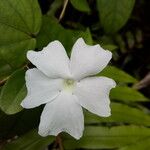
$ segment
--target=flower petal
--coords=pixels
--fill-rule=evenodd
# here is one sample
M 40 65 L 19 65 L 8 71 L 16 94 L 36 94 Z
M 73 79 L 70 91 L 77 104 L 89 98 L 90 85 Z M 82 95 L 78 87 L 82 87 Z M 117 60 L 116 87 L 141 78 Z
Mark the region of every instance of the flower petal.
M 71 58 L 71 71 L 75 79 L 79 79 L 92 75 L 96 74 L 102 70 L 108 63 L 112 57 L 112 53 L 109 51 L 107 51 L 100 47 L 100 45 L 96 45 L 92 46 L 86 44 L 82 38 L 79 38 L 74 45 L 72 49 Z
M 46 75 L 52 78 L 60 78 L 58 77 L 66 78 L 70 77 L 69 64 L 69 59 L 63 46 L 59 41 L 54 41 L 50 43 L 49 44 L 49 45 L 43 49 L 44 50 L 38 52 L 32 51 L 28 51 L 27 54 L 27 58 L 40 70 Z
M 111 88 L 115 87 L 116 85 L 115 81 L 112 80 L 112 79 L 105 77 L 89 77 L 91 78 L 86 78 L 77 83 L 76 88 L 74 92 L 78 99 L 78 103 L 85 108 L 95 114 L 100 115 L 98 116 L 103 116 L 105 117 L 110 116 L 111 112 L 109 104 L 110 104 L 109 93 Z
M 39 133 L 41 136 L 54 135 L 56 136 L 57 135 L 61 132 L 63 131 L 66 132 L 78 140 L 82 135 L 84 127 L 84 119 L 83 115 L 82 108 L 77 102 L 76 104 L 76 97 L 73 95 L 67 92 L 62 91 L 60 95 L 53 101 L 47 104 L 46 105 L 42 113 L 39 128 Z
M 36 107 L 40 105 L 48 102 L 54 99 L 59 94 L 60 94 L 59 90 L 61 90 L 63 84 L 63 80 L 61 79 L 51 79 L 49 78 L 40 71 L 38 69 L 34 68 L 35 69 L 31 69 L 27 70 L 26 75 L 26 82 L 27 90 L 28 90 L 26 98 L 22 101 L 21 105 L 25 108 L 31 108 Z

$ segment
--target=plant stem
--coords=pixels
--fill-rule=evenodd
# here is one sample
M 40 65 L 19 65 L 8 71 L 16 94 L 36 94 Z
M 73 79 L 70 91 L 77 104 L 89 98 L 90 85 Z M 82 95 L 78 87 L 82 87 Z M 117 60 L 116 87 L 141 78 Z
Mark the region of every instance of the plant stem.
M 64 3 L 63 8 L 59 17 L 59 20 L 60 22 L 63 17 L 67 6 L 69 0 L 64 0 Z

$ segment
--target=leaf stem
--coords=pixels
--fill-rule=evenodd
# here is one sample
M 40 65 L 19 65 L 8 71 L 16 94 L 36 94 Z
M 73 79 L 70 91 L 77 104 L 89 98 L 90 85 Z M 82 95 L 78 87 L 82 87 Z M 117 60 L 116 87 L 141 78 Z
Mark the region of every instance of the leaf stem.
M 69 0 L 64 0 L 64 3 L 63 8 L 59 17 L 59 22 L 60 22 L 64 15 L 67 5 Z

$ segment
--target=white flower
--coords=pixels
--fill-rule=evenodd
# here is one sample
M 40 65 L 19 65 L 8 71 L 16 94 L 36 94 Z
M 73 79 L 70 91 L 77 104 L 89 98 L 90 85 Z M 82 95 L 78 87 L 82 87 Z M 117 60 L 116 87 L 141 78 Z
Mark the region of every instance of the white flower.
M 110 104 L 109 95 L 111 88 L 115 87 L 116 83 L 112 79 L 105 77 L 95 77 L 91 76 L 100 72 L 108 63 L 112 57 L 112 53 L 103 49 L 98 45 L 90 46 L 86 44 L 82 38 L 79 38 L 74 45 L 72 49 L 71 58 L 69 59 L 63 46 L 59 41 L 54 41 L 52 42 L 40 52 L 28 51 L 27 58 L 38 68 L 29 69 L 26 73 L 26 84 L 28 92 L 26 98 L 22 101 L 21 105 L 25 108 L 33 108 L 38 106 L 42 104 L 46 104 L 40 118 L 39 133 L 42 136 L 52 135 L 56 135 L 63 131 L 68 133 L 75 138 L 78 139 L 82 136 L 84 128 L 84 119 L 82 107 L 83 107 L 91 112 L 100 116 L 106 117 L 110 116 L 111 112 L 109 104 Z

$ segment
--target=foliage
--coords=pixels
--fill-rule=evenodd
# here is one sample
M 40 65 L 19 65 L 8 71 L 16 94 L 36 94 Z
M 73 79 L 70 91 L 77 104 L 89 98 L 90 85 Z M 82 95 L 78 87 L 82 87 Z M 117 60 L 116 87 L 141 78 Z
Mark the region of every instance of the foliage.
M 101 22 L 101 24 L 106 32 L 109 33 L 113 33 L 117 31 L 125 24 L 129 17 L 133 8 L 135 1 L 136 0 L 127 0 L 129 1 L 123 0 L 109 0 L 109 2 L 108 2 L 105 0 L 97 0 L 97 5 Z
M 121 48 L 120 43 L 118 45 L 118 35 L 121 39 L 120 31 L 130 19 L 135 2 L 135 0 L 99 0 L 95 1 L 91 0 L 70 0 L 67 5 L 66 11 L 62 20 L 58 19 L 64 3 L 60 0 L 50 1 L 49 7 L 48 11 L 42 4 L 43 1 L 31 0 L 1 0 L 0 3 L 0 82 L 0 142 L 0 147 L 4 150 L 42 150 L 51 144 L 52 148 L 63 145 L 65 149 L 112 149 L 114 148 L 120 150 L 138 150 L 149 149 L 150 144 L 150 113 L 148 108 L 143 104 L 149 104 L 149 99 L 143 93 L 132 87 L 139 82 L 138 76 L 134 73 L 131 75 L 121 68 L 117 67 L 118 52 L 120 49 L 124 53 Z M 100 73 L 96 76 L 106 76 L 114 79 L 117 83 L 117 87 L 111 91 L 110 95 L 111 99 L 112 116 L 105 118 L 98 117 L 90 113 L 85 110 L 85 123 L 86 125 L 84 135 L 81 140 L 77 141 L 63 133 L 61 137 L 62 143 L 57 139 L 51 136 L 44 138 L 40 137 L 35 130 L 38 126 L 41 110 L 43 106 L 30 110 L 23 110 L 20 104 L 26 94 L 26 90 L 24 76 L 27 67 L 32 67 L 26 59 L 26 52 L 31 49 L 40 50 L 50 42 L 57 39 L 57 40 L 61 41 L 67 50 L 68 55 L 70 55 L 71 48 L 76 39 L 82 36 L 88 44 L 102 43 L 102 46 L 113 52 L 113 57 L 112 64 L 108 66 Z M 74 19 L 69 13 L 73 13 L 77 14 L 79 18 L 73 15 Z M 95 12 L 98 17 L 95 19 Z M 94 18 L 91 23 L 91 16 Z M 139 40 L 139 36 L 135 39 Z M 132 40 L 130 38 L 129 45 Z
M 1 108 L 5 113 L 9 114 L 13 114 L 21 111 L 22 109 L 20 105 L 20 104 L 22 100 L 25 96 L 26 95 L 25 78 L 24 79 L 25 75 L 25 71 L 23 70 L 19 70 L 15 71 L 7 81 L 3 87 L 2 92 L 1 90 L 0 100 L 0 104 Z

